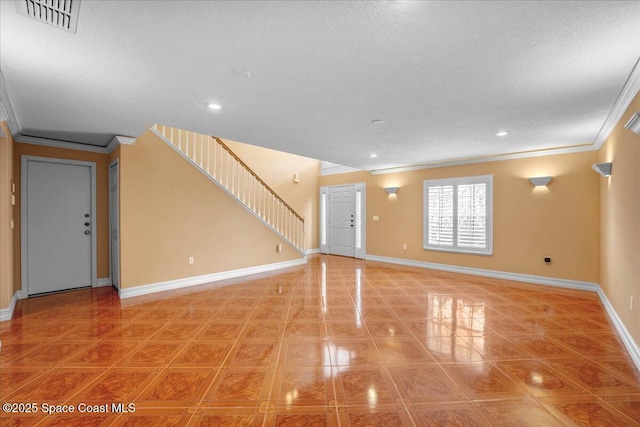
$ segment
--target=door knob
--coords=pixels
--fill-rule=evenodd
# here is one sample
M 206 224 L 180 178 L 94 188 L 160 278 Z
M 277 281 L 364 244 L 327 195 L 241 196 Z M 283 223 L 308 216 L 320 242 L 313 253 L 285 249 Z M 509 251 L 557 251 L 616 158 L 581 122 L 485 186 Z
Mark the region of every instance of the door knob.
M 85 222 L 84 224 L 85 226 L 89 226 L 91 224 L 89 222 Z
M 91 233 L 90 230 L 85 230 L 84 233 L 85 235 L 89 235 Z
M 84 215 L 85 218 L 89 218 L 90 216 L 90 214 L 86 213 Z

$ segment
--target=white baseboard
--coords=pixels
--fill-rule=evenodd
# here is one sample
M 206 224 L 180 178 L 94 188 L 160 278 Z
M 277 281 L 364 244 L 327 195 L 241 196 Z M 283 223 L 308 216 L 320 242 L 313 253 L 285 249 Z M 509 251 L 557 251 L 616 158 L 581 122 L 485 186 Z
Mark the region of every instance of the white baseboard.
M 122 299 L 149 294 L 164 291 L 188 287 L 228 279 L 255 274 L 307 264 L 307 257 L 288 261 L 245 268 L 198 276 L 139 286 L 131 288 L 119 289 L 119 297 Z
M 107 286 L 111 286 L 111 279 L 110 277 L 106 277 L 104 278 L 98 278 L 97 281 L 96 285 L 92 287 L 100 287 Z
M 598 285 L 597 292 L 604 307 L 609 317 L 620 336 L 638 370 L 640 370 L 640 346 L 635 341 L 626 327 L 618 315 L 605 294 L 602 289 Z
M 16 303 L 18 299 L 21 299 L 21 291 L 19 290 L 14 293 L 14 294 L 11 300 L 9 307 L 8 307 L 4 309 L 0 309 L 0 321 L 12 320 L 13 313 Z
M 365 260 L 422 268 L 488 277 L 558 287 L 596 292 L 604 306 L 608 316 L 614 325 L 630 355 L 636 367 L 640 370 L 640 348 L 637 344 L 600 287 L 597 283 L 577 281 L 539 276 L 505 272 L 472 268 L 410 260 L 371 255 L 367 255 Z
M 598 283 L 569 280 L 549 277 L 499 271 L 457 266 L 419 261 L 395 258 L 372 255 L 367 255 L 366 260 L 429 269 L 494 278 L 537 284 L 558 287 L 596 292 L 598 288 Z
M 307 249 L 306 251 L 306 255 L 317 254 L 321 253 L 320 252 L 320 248 L 316 248 L 312 249 Z

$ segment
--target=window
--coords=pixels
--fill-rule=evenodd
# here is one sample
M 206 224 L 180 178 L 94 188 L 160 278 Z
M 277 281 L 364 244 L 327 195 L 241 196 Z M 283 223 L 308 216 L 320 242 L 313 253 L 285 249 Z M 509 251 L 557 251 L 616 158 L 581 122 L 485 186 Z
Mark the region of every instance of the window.
M 488 255 L 492 255 L 492 175 L 439 180 L 424 180 L 424 249 Z
M 356 189 L 355 196 L 355 246 L 356 250 L 362 249 L 362 189 Z
M 320 198 L 320 233 L 321 245 L 327 245 L 327 191 L 321 191 Z

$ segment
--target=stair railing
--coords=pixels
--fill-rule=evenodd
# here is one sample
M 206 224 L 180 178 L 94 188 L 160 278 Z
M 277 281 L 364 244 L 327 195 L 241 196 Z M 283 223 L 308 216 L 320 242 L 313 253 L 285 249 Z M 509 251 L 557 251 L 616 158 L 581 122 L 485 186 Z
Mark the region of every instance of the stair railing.
M 175 149 L 201 171 L 282 237 L 301 253 L 305 256 L 304 239 L 304 218 L 295 211 L 222 141 L 216 137 L 157 124 L 151 128 L 153 132 Z

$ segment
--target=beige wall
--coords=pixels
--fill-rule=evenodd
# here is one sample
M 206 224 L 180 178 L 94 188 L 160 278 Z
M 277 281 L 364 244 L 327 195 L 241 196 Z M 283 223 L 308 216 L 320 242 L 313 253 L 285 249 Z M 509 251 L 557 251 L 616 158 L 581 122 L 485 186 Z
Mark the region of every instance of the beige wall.
M 318 233 L 319 229 L 316 218 L 318 213 L 318 178 L 320 171 L 320 161 L 314 159 L 273 150 L 228 140 L 223 140 L 225 144 L 241 158 L 252 170 L 299 214 L 305 218 L 305 249 L 319 249 Z M 293 180 L 294 172 L 299 175 L 300 182 L 296 184 Z
M 597 282 L 599 273 L 598 258 L 599 243 L 598 176 L 590 168 L 597 159 L 598 152 L 592 151 L 579 153 L 490 162 L 380 175 L 359 172 L 319 177 L 320 186 L 362 182 L 367 183 L 367 254 L 460 266 L 582 281 Z M 482 175 L 493 175 L 494 197 L 494 250 L 492 256 L 457 254 L 423 250 L 423 180 Z M 548 175 L 554 176 L 548 187 L 534 188 L 527 177 Z M 397 196 L 389 196 L 383 189 L 388 186 L 400 186 Z M 547 266 L 542 259 L 548 255 L 553 262 Z M 371 221 L 374 215 L 381 219 L 377 222 Z M 402 249 L 403 242 L 409 246 L 407 250 Z
M 97 278 L 109 278 L 109 244 L 108 191 L 108 171 L 109 155 L 105 154 L 59 148 L 21 143 L 14 143 L 13 167 L 14 177 L 16 184 L 16 194 L 15 223 L 16 237 L 14 241 L 14 278 L 18 290 L 21 286 L 21 273 L 20 269 L 21 257 L 20 226 L 21 156 L 25 155 L 94 162 L 96 163 L 96 189 L 97 265 Z
M 150 131 L 146 131 L 132 146 L 120 146 L 120 172 L 121 280 L 122 288 L 126 288 L 213 273 L 298 259 L 302 256 L 248 211 L 229 196 Z M 283 253 L 276 253 L 276 244 L 283 244 Z M 190 266 L 187 259 L 192 256 L 195 262 Z
M 6 121 L 2 121 L 0 125 L 5 136 L 0 137 L 0 309 L 5 309 L 9 307 L 16 289 L 14 282 L 14 267 L 13 250 L 14 232 L 11 227 L 11 221 L 14 217 L 14 209 L 11 204 L 13 169 L 12 157 L 13 153 L 13 139 L 9 128 Z
M 600 186 L 601 233 L 600 256 L 600 285 L 619 316 L 637 343 L 640 344 L 640 137 L 623 127 L 634 112 L 640 112 L 640 93 L 635 98 L 599 152 L 599 162 L 613 162 L 611 177 L 599 178 Z M 630 297 L 634 297 L 634 310 L 630 309 Z

